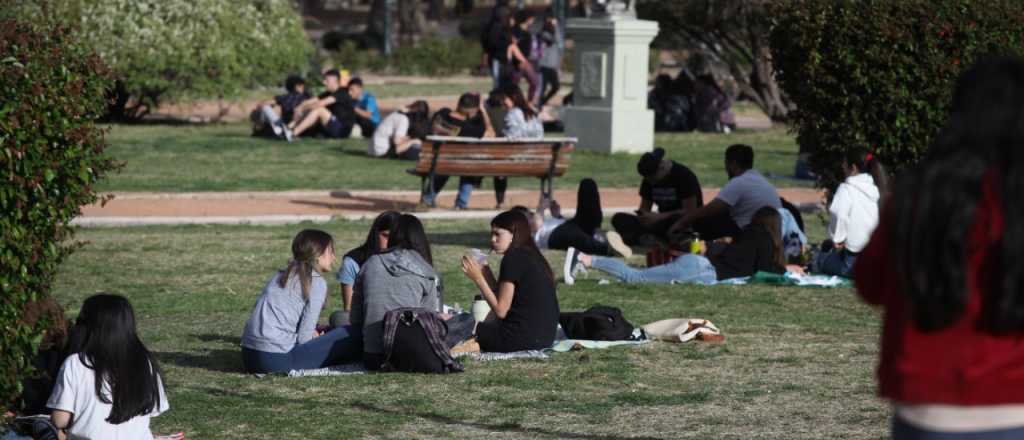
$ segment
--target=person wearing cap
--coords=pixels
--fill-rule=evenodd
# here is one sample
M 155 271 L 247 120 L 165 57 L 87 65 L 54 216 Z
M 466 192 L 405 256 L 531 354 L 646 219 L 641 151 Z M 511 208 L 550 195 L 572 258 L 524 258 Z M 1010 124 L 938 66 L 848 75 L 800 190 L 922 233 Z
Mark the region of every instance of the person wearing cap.
M 637 171 L 643 178 L 639 191 L 641 202 L 636 214 L 618 213 L 612 217 L 612 226 L 622 237 L 626 244 L 633 246 L 652 246 L 659 241 L 666 242 L 668 229 L 687 211 L 692 211 L 703 206 L 702 190 L 698 178 L 690 169 L 683 165 L 664 158 L 665 150 L 657 147 L 653 152 L 645 153 L 637 163 Z M 656 205 L 658 212 L 652 212 Z
M 734 144 L 727 148 L 725 155 L 725 167 L 730 180 L 710 203 L 700 208 L 688 211 L 676 221 L 671 229 L 676 230 L 695 229 L 706 241 L 721 237 L 734 237 L 749 224 L 757 211 L 765 206 L 778 210 L 784 206 L 775 187 L 753 168 L 754 152 L 751 146 L 740 144 Z
M 455 111 L 445 107 L 434 114 L 432 125 L 432 132 L 436 135 L 481 138 L 495 136 L 494 130 L 487 112 L 482 108 L 480 96 L 476 93 L 466 93 L 460 96 Z M 466 209 L 474 187 L 480 185 L 482 179 L 478 177 L 468 177 L 462 176 L 459 181 L 459 190 L 454 209 Z M 428 207 L 436 207 L 436 197 L 448 180 L 449 176 L 445 175 L 439 175 L 434 177 L 432 194 L 426 190 L 421 197 L 421 203 Z
M 326 90 L 315 99 L 311 99 L 299 105 L 295 110 L 296 115 L 304 115 L 300 118 L 296 117 L 283 131 L 284 137 L 289 141 L 313 128 L 319 128 L 321 134 L 329 138 L 345 138 L 349 136 L 355 123 L 354 103 L 348 93 L 340 71 L 333 69 L 324 72 L 323 83 Z

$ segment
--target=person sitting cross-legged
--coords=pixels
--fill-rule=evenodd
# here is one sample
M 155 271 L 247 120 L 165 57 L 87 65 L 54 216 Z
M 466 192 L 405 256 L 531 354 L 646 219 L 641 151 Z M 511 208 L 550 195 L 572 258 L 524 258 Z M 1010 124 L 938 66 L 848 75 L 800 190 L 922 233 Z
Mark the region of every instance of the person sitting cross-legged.
M 347 90 L 341 82 L 341 75 L 336 69 L 325 71 L 323 83 L 326 89 L 318 98 L 305 101 L 295 109 L 295 114 L 303 116 L 294 118 L 284 131 L 285 138 L 290 141 L 295 137 L 303 134 L 313 128 L 319 128 L 319 132 L 327 138 L 345 138 L 349 136 L 355 121 L 354 104 Z
M 633 246 L 652 246 L 667 239 L 667 230 L 686 212 L 690 212 L 703 206 L 702 190 L 698 178 L 690 169 L 679 163 L 664 158 L 665 152 L 664 148 L 656 148 L 653 152 L 645 153 L 637 163 L 637 171 L 643 178 L 639 191 L 641 202 L 636 214 L 626 213 L 615 214 L 611 220 L 613 227 L 623 238 L 626 244 Z M 658 212 L 652 212 L 656 205 Z
M 359 126 L 361 134 L 364 138 L 371 138 L 381 121 L 381 117 L 375 96 L 365 90 L 362 79 L 358 77 L 354 77 L 349 82 L 347 86 L 348 93 L 353 102 L 353 110 L 355 114 L 355 124 Z

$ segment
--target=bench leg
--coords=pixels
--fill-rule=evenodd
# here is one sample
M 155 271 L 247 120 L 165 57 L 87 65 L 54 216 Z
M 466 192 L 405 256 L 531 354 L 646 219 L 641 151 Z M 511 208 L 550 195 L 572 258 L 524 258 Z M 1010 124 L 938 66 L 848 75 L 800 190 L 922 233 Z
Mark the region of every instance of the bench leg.
M 540 191 L 541 195 L 541 200 L 542 202 L 545 198 L 550 200 L 552 197 L 552 179 L 548 178 L 541 178 L 541 187 Z

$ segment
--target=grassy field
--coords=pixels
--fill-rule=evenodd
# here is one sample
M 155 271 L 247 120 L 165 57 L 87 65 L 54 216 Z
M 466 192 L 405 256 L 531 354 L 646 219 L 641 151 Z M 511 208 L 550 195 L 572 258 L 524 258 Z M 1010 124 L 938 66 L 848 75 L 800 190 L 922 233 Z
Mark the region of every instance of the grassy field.
M 153 421 L 157 433 L 184 431 L 189 439 L 450 438 L 874 439 L 885 437 L 889 408 L 874 396 L 873 372 L 877 349 L 877 316 L 847 289 L 827 290 L 748 286 L 628 286 L 617 283 L 599 285 L 595 276 L 558 289 L 562 310 L 578 310 L 597 303 L 619 306 L 634 325 L 672 317 L 701 317 L 713 320 L 724 332 L 728 341 L 719 345 L 651 343 L 644 346 L 556 354 L 546 361 L 467 362 L 467 373 L 448 376 L 384 374 L 321 378 L 256 378 L 243 374 L 238 345 L 240 332 L 257 295 L 272 271 L 287 262 L 289 241 L 302 226 L 205 226 L 85 229 L 77 237 L 89 243 L 63 264 L 55 289 L 57 298 L 74 316 L 86 296 L 103 290 L 127 295 L 135 305 L 143 338 L 162 364 L 172 410 Z M 474 293 L 455 263 L 468 247 L 486 247 L 486 221 L 428 221 L 426 225 L 446 287 L 446 300 L 468 306 Z M 365 234 L 367 222 L 337 222 L 319 226 L 335 235 L 339 250 L 355 246 Z M 822 239 L 822 226 L 809 219 L 811 238 Z M 550 264 L 561 268 L 563 252 L 548 252 Z M 339 293 L 332 292 L 329 308 L 339 306 Z
M 307 189 L 330 190 L 419 190 L 419 179 L 403 172 L 413 165 L 409 162 L 368 158 L 365 153 L 367 141 L 363 139 L 337 140 L 304 139 L 295 143 L 249 137 L 249 127 L 243 124 L 200 126 L 136 125 L 111 127 L 108 153 L 126 164 L 120 172 L 103 181 L 99 188 L 104 191 L 162 191 L 169 192 L 258 190 L 271 191 Z M 792 175 L 798 149 L 794 139 L 783 127 L 770 130 L 742 131 L 729 135 L 692 133 L 657 134 L 656 144 L 668 149 L 668 157 L 690 166 L 705 186 L 721 186 L 726 180 L 723 154 L 726 147 L 734 143 L 746 143 L 756 147 L 756 167 L 767 174 Z M 583 177 L 596 177 L 600 185 L 608 187 L 635 187 L 640 181 L 634 169 L 638 155 L 620 154 L 608 155 L 577 151 L 573 155 L 568 175 L 555 181 L 558 188 L 573 188 Z M 512 178 L 511 187 L 536 189 L 538 184 L 535 178 Z M 797 186 L 802 184 L 787 180 L 776 180 L 776 185 Z

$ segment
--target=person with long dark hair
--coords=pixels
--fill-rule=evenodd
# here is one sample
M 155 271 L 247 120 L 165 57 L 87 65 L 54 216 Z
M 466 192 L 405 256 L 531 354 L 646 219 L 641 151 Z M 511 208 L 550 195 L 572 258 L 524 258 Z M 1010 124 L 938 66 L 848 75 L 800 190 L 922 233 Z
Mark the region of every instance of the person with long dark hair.
M 151 439 L 150 418 L 158 416 L 169 409 L 158 362 L 138 337 L 134 311 L 128 300 L 120 295 L 98 294 L 86 299 L 70 333 L 69 348 L 70 354 L 60 368 L 55 386 L 46 406 L 52 409 L 51 420 L 65 438 L 82 439 L 113 439 L 118 438 Z M 182 438 L 180 433 L 171 438 Z
M 353 293 L 352 325 L 363 329 L 363 359 L 366 369 L 379 370 L 384 360 L 384 318 L 386 313 L 399 308 L 416 307 L 438 312 L 442 312 L 443 288 L 441 275 L 434 269 L 431 247 L 422 224 L 416 216 L 404 214 L 399 217 L 389 237 L 389 248 L 368 258 L 357 278 Z M 472 315 L 466 314 L 448 328 L 450 347 L 472 335 Z
M 880 198 L 887 182 L 884 169 L 878 160 L 870 153 L 851 151 L 844 157 L 843 168 L 846 179 L 838 187 L 829 206 L 830 222 L 828 229 L 829 237 L 812 261 L 812 272 L 848 277 L 852 276 L 852 272 L 857 256 L 867 245 L 868 241 L 878 222 Z
M 274 274 L 266 284 L 254 307 L 244 329 L 241 340 L 243 363 L 249 373 L 275 373 L 301 369 L 321 368 L 357 359 L 361 349 L 360 329 L 349 326 L 340 326 L 321 334 L 316 329 L 319 316 L 327 298 L 328 286 L 323 274 L 331 271 L 336 258 L 332 235 L 320 230 L 306 229 L 297 234 L 291 244 L 292 258 L 287 267 Z
M 587 253 L 598 255 L 608 255 L 617 254 L 627 258 L 632 255 L 632 251 L 623 241 L 620 235 L 615 231 L 601 232 L 603 217 L 598 187 L 594 179 L 586 178 L 581 180 L 578 188 L 576 210 L 574 217 L 566 220 L 562 215 L 559 203 L 553 199 L 542 198 L 536 211 L 531 211 L 523 206 L 515 206 L 512 210 L 521 212 L 528 217 L 535 244 L 541 249 L 551 249 L 566 250 L 573 247 Z M 545 211 L 550 211 L 551 216 L 545 216 Z
M 482 352 L 507 352 L 549 348 L 553 343 L 559 316 L 559 308 L 553 273 L 548 263 L 534 242 L 527 218 L 519 212 L 505 211 L 491 221 L 491 247 L 494 252 L 503 255 L 499 275 L 497 280 L 488 267 L 468 256 L 462 258 L 462 270 L 475 285 L 493 312 L 493 318 L 477 324 L 476 337 Z
M 405 160 L 418 160 L 419 155 L 422 148 L 422 142 L 429 133 L 429 106 L 427 102 L 422 100 L 418 100 L 408 105 L 391 113 L 380 122 L 370 138 L 368 148 L 368 155 L 372 157 L 392 157 Z
M 331 314 L 329 321 L 332 328 L 349 324 L 349 316 L 352 306 L 353 287 L 361 267 L 371 256 L 384 250 L 389 247 L 389 238 L 391 231 L 396 225 L 401 214 L 394 211 L 385 211 L 377 216 L 371 226 L 366 239 L 362 245 L 349 251 L 343 256 L 341 267 L 337 273 L 337 280 L 341 286 L 343 309 Z
M 867 247 L 860 254 L 853 270 L 857 291 L 863 300 L 883 309 L 880 356 L 877 371 L 880 396 L 893 404 L 892 438 L 897 439 L 1024 439 L 1024 203 L 1024 115 L 1024 59 L 1013 57 L 987 57 L 966 70 L 956 82 L 949 119 L 919 163 L 899 176 Z
M 515 85 L 508 85 L 502 90 L 504 97 L 504 105 L 508 110 L 505 116 L 504 136 L 515 139 L 528 139 L 543 138 L 544 134 L 544 128 L 536 109 L 527 101 L 520 88 Z

